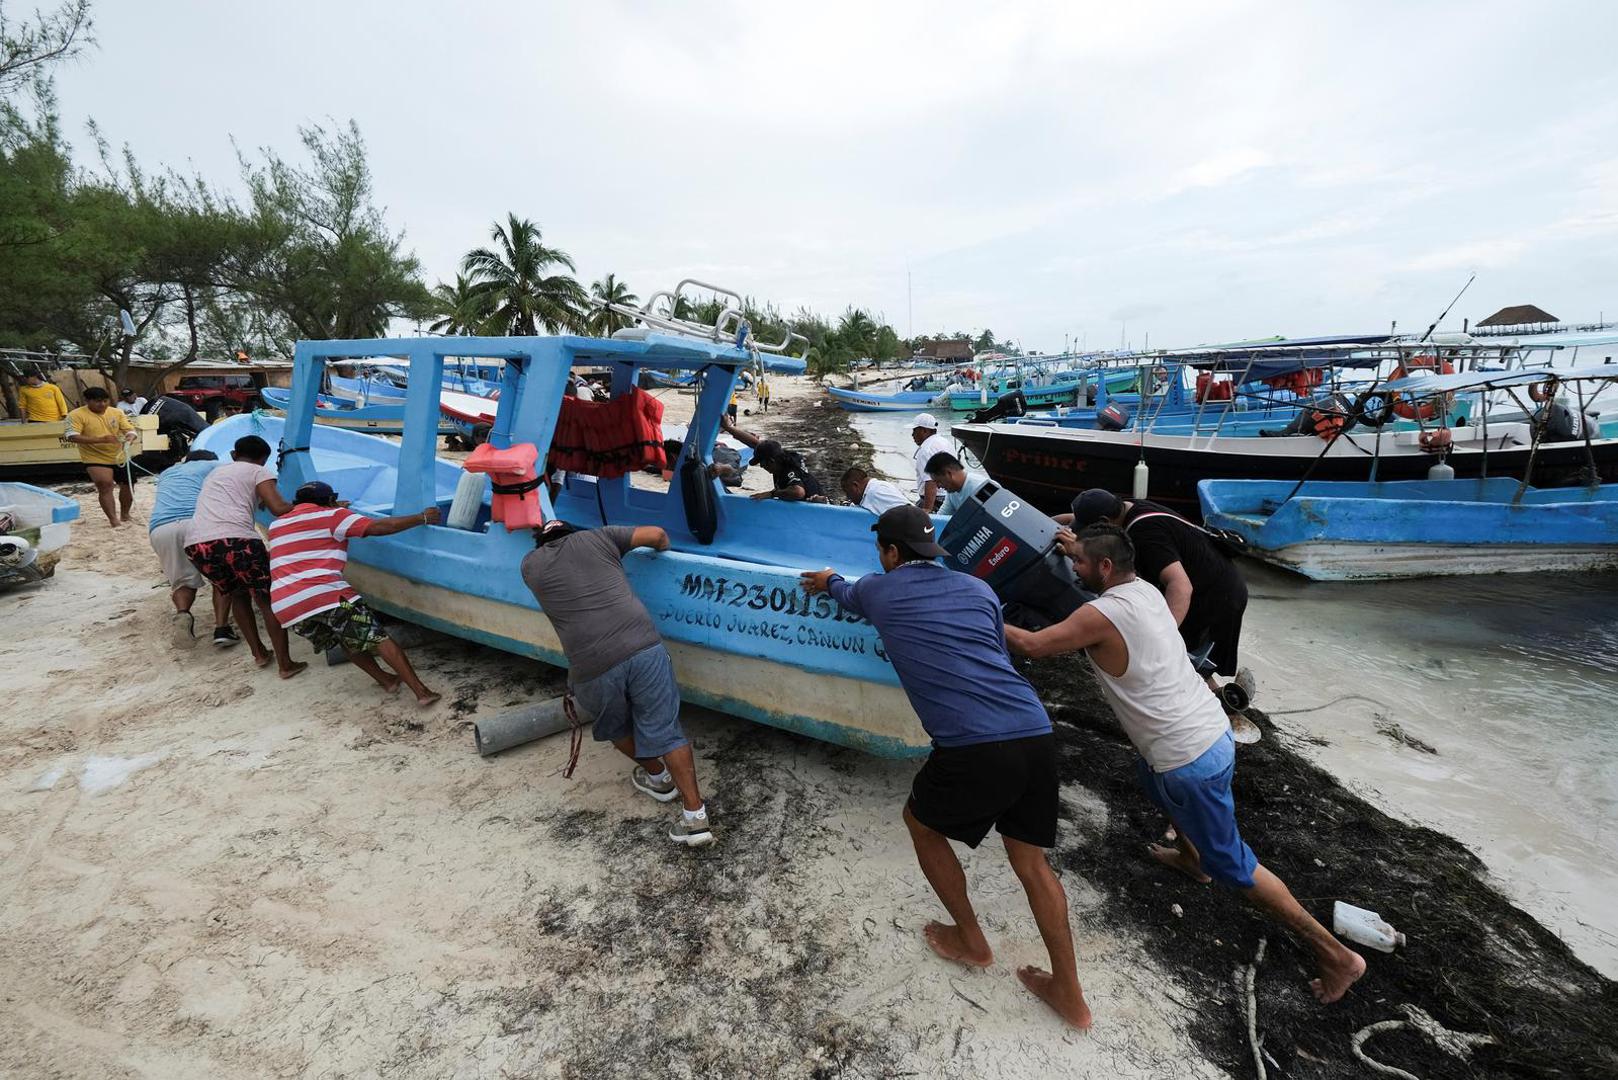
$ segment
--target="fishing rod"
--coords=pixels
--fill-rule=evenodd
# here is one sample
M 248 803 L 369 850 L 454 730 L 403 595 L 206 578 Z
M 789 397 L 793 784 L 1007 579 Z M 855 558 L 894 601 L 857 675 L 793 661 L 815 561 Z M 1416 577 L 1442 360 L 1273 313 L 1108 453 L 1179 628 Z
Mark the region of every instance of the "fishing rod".
M 1428 328 L 1416 344 L 1425 343 L 1435 331 L 1437 327 L 1449 313 L 1475 280 L 1476 276 L 1475 270 L 1458 293 Z

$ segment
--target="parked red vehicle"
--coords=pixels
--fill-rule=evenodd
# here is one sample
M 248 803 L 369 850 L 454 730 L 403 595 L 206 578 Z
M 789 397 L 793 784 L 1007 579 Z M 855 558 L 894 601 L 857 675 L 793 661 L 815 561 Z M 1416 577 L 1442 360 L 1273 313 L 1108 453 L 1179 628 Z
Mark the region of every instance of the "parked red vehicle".
M 184 401 L 203 414 L 210 423 L 226 412 L 244 411 L 258 406 L 262 377 L 249 374 L 219 374 L 215 375 L 192 375 L 181 377 L 177 387 L 167 395 Z

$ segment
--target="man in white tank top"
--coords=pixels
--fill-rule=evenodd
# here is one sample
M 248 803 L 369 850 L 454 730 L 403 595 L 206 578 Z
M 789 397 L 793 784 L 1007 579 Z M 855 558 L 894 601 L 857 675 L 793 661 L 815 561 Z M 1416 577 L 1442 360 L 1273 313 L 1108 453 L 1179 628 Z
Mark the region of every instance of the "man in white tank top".
M 1065 547 L 1084 586 L 1100 595 L 1059 624 L 1034 633 L 1006 625 L 1007 643 L 1013 653 L 1040 658 L 1085 649 L 1100 687 L 1138 753 L 1138 776 L 1149 798 L 1175 823 L 1176 848 L 1149 847 L 1153 857 L 1203 883 L 1212 880 L 1236 889 L 1299 936 L 1316 956 L 1319 976 L 1310 985 L 1321 1003 L 1335 1002 L 1365 973 L 1365 962 L 1304 910 L 1281 880 L 1261 865 L 1238 832 L 1231 789 L 1235 759 L 1234 746 L 1222 705 L 1195 672 L 1162 593 L 1134 575 L 1134 550 L 1126 533 L 1112 525 L 1090 527 Z

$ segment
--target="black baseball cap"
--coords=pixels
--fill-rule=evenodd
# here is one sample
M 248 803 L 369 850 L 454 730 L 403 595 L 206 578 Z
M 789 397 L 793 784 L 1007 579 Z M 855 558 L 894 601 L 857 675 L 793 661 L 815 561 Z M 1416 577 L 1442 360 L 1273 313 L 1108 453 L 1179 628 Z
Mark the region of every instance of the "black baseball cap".
M 1082 492 L 1072 501 L 1071 508 L 1074 518 L 1074 526 L 1080 528 L 1093 524 L 1105 518 L 1115 517 L 1122 508 L 1121 500 L 1111 492 L 1097 487 Z
M 948 552 L 936 542 L 935 534 L 936 530 L 931 516 L 916 506 L 904 505 L 891 508 L 882 514 L 871 529 L 878 534 L 879 541 L 885 544 L 899 544 L 916 554 L 934 558 L 947 556 Z
M 311 481 L 300 486 L 296 491 L 294 497 L 294 503 L 313 503 L 319 505 L 328 505 L 335 500 L 336 494 L 332 486 L 320 481 Z

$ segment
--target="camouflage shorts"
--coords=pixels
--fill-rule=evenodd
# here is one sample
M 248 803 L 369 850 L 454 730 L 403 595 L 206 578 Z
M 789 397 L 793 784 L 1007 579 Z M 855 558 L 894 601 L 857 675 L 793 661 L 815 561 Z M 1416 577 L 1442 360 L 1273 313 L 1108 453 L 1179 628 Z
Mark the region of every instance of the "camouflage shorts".
M 387 636 L 377 617 L 360 598 L 342 600 L 337 607 L 307 617 L 291 627 L 294 632 L 310 641 L 317 652 L 325 652 L 338 647 L 354 653 L 374 653 Z

